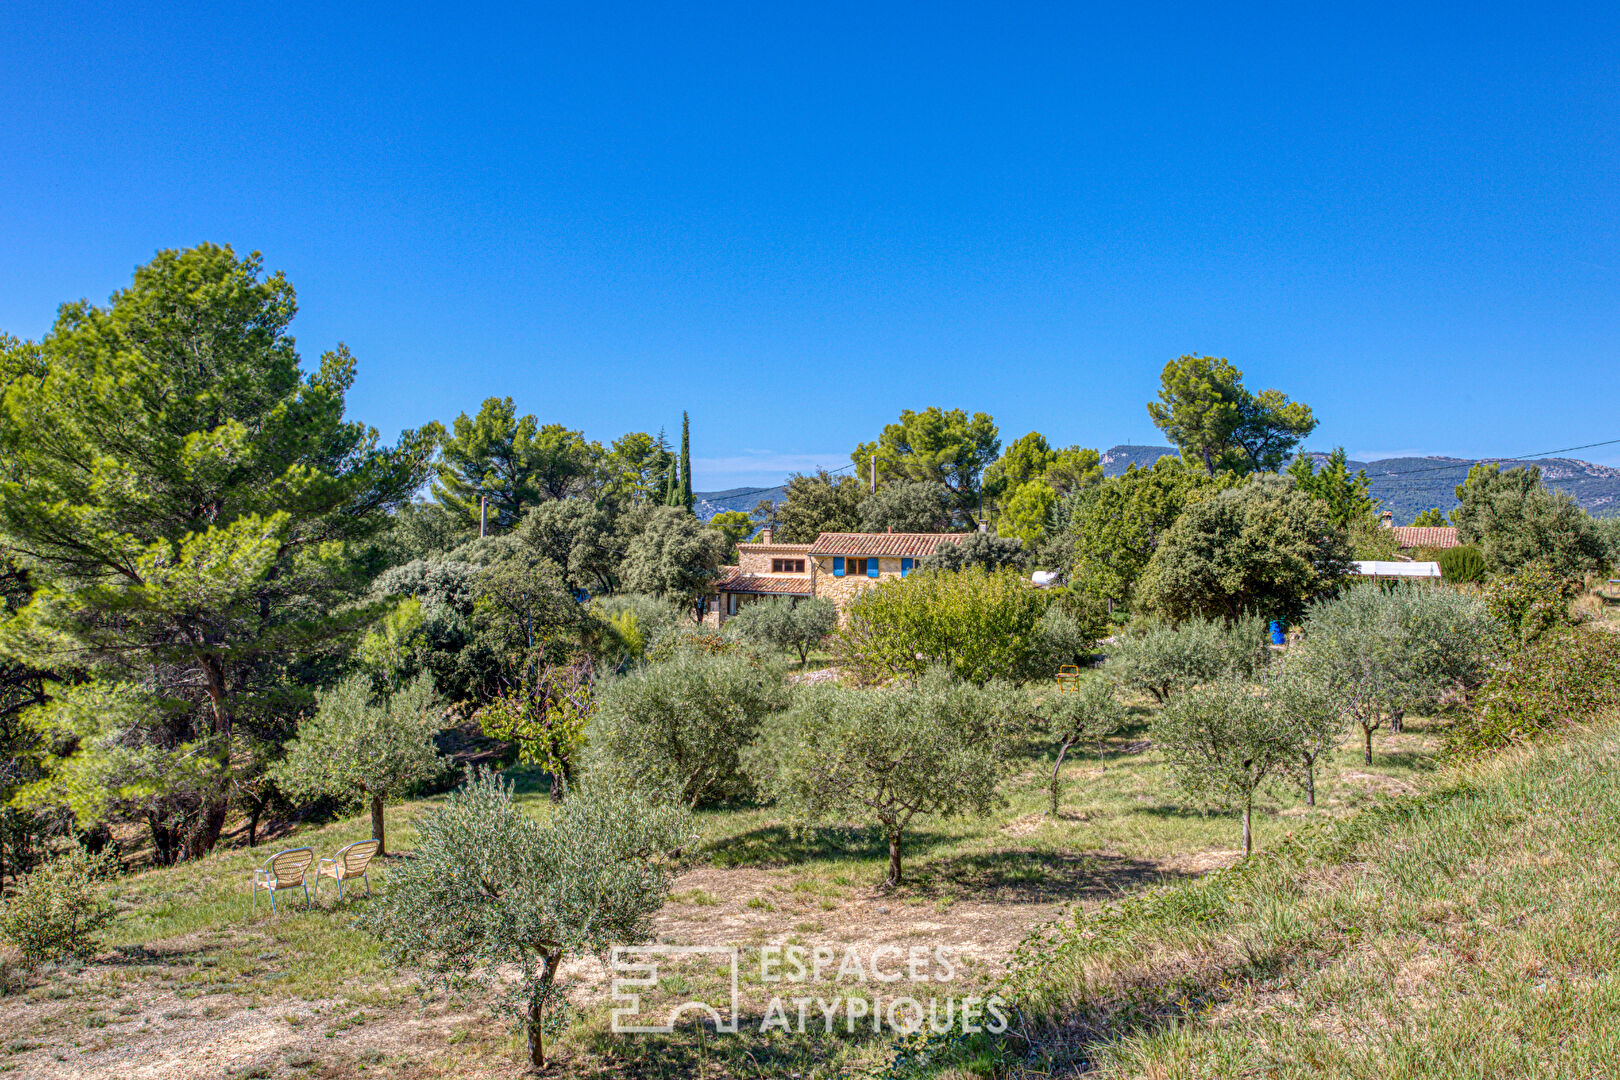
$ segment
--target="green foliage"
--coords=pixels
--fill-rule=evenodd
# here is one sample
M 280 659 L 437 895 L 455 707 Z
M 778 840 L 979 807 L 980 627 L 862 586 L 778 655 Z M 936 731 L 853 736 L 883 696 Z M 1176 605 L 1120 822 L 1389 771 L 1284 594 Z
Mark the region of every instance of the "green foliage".
M 587 725 L 595 707 L 594 670 L 587 657 L 567 665 L 533 664 L 520 683 L 478 710 L 475 716 L 484 735 L 517 743 L 520 763 L 543 767 L 552 777 L 551 793 L 554 801 L 561 801 L 574 783 L 578 759 L 584 744 Z
M 1053 673 L 1059 665 L 1076 665 L 1086 662 L 1094 651 L 1098 642 L 1110 632 L 1111 626 L 1102 605 L 1082 595 L 1055 596 L 1041 617 L 1038 631 L 1046 657 L 1046 667 Z
M 941 532 L 950 528 L 953 516 L 953 493 L 940 482 L 929 480 L 907 481 L 901 480 L 887 483 L 876 493 L 866 498 L 860 505 L 859 529 L 869 532 Z
M 1193 617 L 1177 625 L 1144 620 L 1117 634 L 1108 654 L 1107 671 L 1110 678 L 1123 689 L 1150 694 L 1160 705 L 1196 686 L 1223 678 L 1248 679 L 1256 675 L 1269 661 L 1265 619 L 1252 617 L 1240 618 L 1231 622 Z
M 1094 678 L 1083 681 L 1076 690 L 1057 694 L 1041 705 L 1041 715 L 1051 735 L 1058 742 L 1058 753 L 1049 779 L 1050 813 L 1055 816 L 1059 813 L 1061 769 L 1068 751 L 1077 743 L 1096 742 L 1101 747 L 1101 741 L 1124 726 L 1126 719 L 1125 710 L 1116 698 L 1112 684 L 1106 679 Z
M 1162 373 L 1159 400 L 1146 406 L 1153 421 L 1178 448 L 1188 462 L 1202 464 L 1210 475 L 1223 468 L 1241 473 L 1274 471 L 1286 460 L 1294 447 L 1317 427 L 1308 405 L 1292 402 L 1278 390 L 1265 390 L 1256 395 L 1243 388 L 1241 372 L 1223 358 L 1185 355 L 1166 364 Z
M 1050 527 L 1058 499 L 1058 493 L 1043 479 L 1029 481 L 1016 488 L 1007 499 L 997 523 L 997 530 L 1004 537 L 1021 539 L 1026 545 L 1034 545 Z
M 969 568 L 959 572 L 919 571 L 905 578 L 886 581 L 862 593 L 847 609 L 845 623 L 836 639 L 835 650 L 845 671 L 866 682 L 881 683 L 895 678 L 915 679 L 940 664 L 957 677 L 980 685 L 996 678 L 1018 683 L 1050 674 L 1040 623 L 1051 597 L 1032 586 L 1016 571 Z
M 996 460 L 1000 445 L 997 427 L 989 413 L 974 413 L 970 419 L 965 410 L 930 407 L 922 412 L 903 410 L 897 422 L 886 425 L 875 443 L 861 443 L 851 455 L 859 478 L 867 479 L 875 456 L 880 482 L 901 479 L 940 482 L 952 491 L 957 510 L 969 514 L 975 507 L 983 471 Z
M 1194 688 L 1173 698 L 1156 716 L 1151 729 L 1154 742 L 1164 755 L 1173 783 L 1188 796 L 1215 806 L 1241 812 L 1245 855 L 1252 852 L 1251 810 L 1255 794 L 1301 759 L 1302 734 L 1283 709 L 1275 708 L 1257 686 L 1240 680 L 1221 680 Z
M 516 531 L 517 540 L 560 567 L 568 587 L 607 593 L 618 588 L 618 573 L 623 551 L 622 541 L 609 514 L 581 495 L 545 501 L 529 511 Z
M 692 472 L 690 448 L 690 426 L 688 414 L 683 411 L 680 456 L 680 486 L 678 504 L 690 513 L 695 505 L 692 484 Z
M 1361 726 L 1364 736 L 1364 761 L 1371 763 L 1373 733 L 1387 721 L 1398 721 L 1406 712 L 1437 705 L 1445 693 L 1478 685 L 1494 655 L 1497 630 L 1489 611 L 1478 598 L 1444 587 L 1409 584 L 1388 587 L 1362 586 L 1350 588 L 1336 598 L 1313 605 L 1308 614 L 1303 638 L 1287 661 L 1340 716 Z
M 1399 559 L 1400 548 L 1393 529 L 1383 527 L 1380 520 L 1369 514 L 1351 520 L 1347 531 L 1351 545 L 1353 558 L 1357 560 L 1394 561 Z
M 688 814 L 680 808 L 651 803 L 631 789 L 593 785 L 567 800 L 544 826 L 513 804 L 510 786 L 486 772 L 450 794 L 443 807 L 418 822 L 414 857 L 392 870 L 388 889 L 363 919 L 394 959 L 424 972 L 428 981 L 456 990 L 494 991 L 498 1007 L 514 1017 L 528 1036 L 528 1065 L 543 1069 L 548 1010 L 562 1001 L 556 975 L 566 959 L 603 953 L 612 945 L 645 942 L 652 933 L 652 919 L 667 897 L 672 875 L 668 854 L 689 845 L 697 837 Z
M 1472 466 L 1464 483 L 1455 489 L 1460 505 L 1451 513 L 1461 543 L 1478 545 L 1491 569 L 1500 573 L 1541 561 L 1564 576 L 1598 571 L 1609 563 L 1609 549 L 1600 530 L 1572 496 L 1543 486 L 1539 466 L 1517 467 L 1503 471 L 1497 463 Z
M 416 663 L 415 646 L 420 637 L 424 623 L 423 606 L 415 597 L 407 597 L 398 602 L 384 617 L 375 629 L 362 638 L 356 654 L 358 665 L 369 676 L 377 690 L 387 692 L 402 684 L 407 676 L 412 673 Z
M 1485 585 L 1484 598 L 1488 611 L 1499 622 L 1508 641 L 1516 647 L 1531 644 L 1551 630 L 1573 624 L 1571 603 L 1580 586 L 1576 580 L 1560 573 L 1547 564 L 1535 562 L 1493 578 Z
M 617 636 L 618 660 L 639 661 L 665 637 L 688 622 L 682 606 L 663 599 L 638 593 L 625 593 L 607 597 L 600 597 L 592 601 L 592 613 L 609 623 Z
M 404 433 L 397 448 L 379 447 L 376 432 L 344 418 L 344 397 L 354 378 L 355 360 L 341 347 L 304 373 L 287 328 L 297 308 L 292 288 L 281 274 L 265 276 L 257 254 L 240 260 L 228 247 L 159 252 L 106 307 L 69 302 L 32 354 L 38 363 L 10 381 L 0 412 L 0 438 L 8 463 L 0 482 L 0 538 L 31 574 L 36 589 L 28 605 L 0 629 L 0 650 L 48 670 L 61 664 L 108 682 L 126 681 L 188 709 L 156 709 L 127 733 L 132 743 L 169 749 L 206 740 L 219 765 L 219 785 L 191 799 L 183 823 L 188 853 L 207 852 L 224 824 L 227 779 L 244 757 L 232 757 L 232 737 L 240 730 L 266 741 L 280 736 L 308 696 L 301 686 L 318 681 L 346 658 L 370 613 L 347 605 L 359 590 L 359 549 L 389 527 L 391 515 L 423 481 L 438 429 Z
M 476 531 L 480 525 L 481 500 L 487 499 L 488 528 L 502 533 L 516 527 L 528 509 L 547 499 L 561 499 L 586 487 L 602 448 L 586 442 L 581 433 L 558 424 L 540 425 L 533 415 L 518 416 L 512 398 L 486 398 L 475 418 L 462 413 L 452 424 L 452 432 L 443 442 L 432 491 L 437 501 L 468 528 Z
M 661 507 L 652 511 L 645 528 L 630 544 L 622 571 L 625 586 L 629 589 L 692 605 L 708 591 L 726 554 L 726 541 L 718 531 L 706 528 L 690 513 L 681 508 Z
M 1460 545 L 1439 551 L 1437 558 L 1445 583 L 1456 585 L 1476 583 L 1484 580 L 1489 570 L 1481 549 L 1473 545 Z
M 740 765 L 739 752 L 753 740 L 764 717 L 786 705 L 786 692 L 778 674 L 735 651 L 708 652 L 700 647 L 685 645 L 671 649 L 667 657 L 607 683 L 598 696 L 598 707 L 588 727 L 588 744 L 593 763 L 608 783 L 638 786 L 693 807 L 749 795 L 752 788 Z
M 1072 446 L 1057 452 L 1056 458 L 1048 467 L 1044 478 L 1061 497 L 1098 485 L 1103 481 L 1104 475 L 1099 452 L 1095 449 Z
M 1349 528 L 1353 522 L 1373 520 L 1376 503 L 1369 495 L 1365 470 L 1359 470 L 1353 478 L 1348 472 L 1346 452 L 1342 446 L 1334 450 L 1318 470 L 1312 458 L 1300 451 L 1286 472 L 1294 481 L 1295 489 L 1322 501 L 1327 505 L 1329 519 L 1339 528 Z
M 769 649 L 797 653 L 802 664 L 807 663 L 808 654 L 838 627 L 837 606 L 825 598 L 814 598 L 795 602 L 786 598 L 772 598 L 749 603 L 725 623 L 726 635 Z
M 1432 507 L 1424 510 L 1415 516 L 1411 523 L 1411 527 L 1444 527 L 1449 524 L 1444 513 L 1437 507 Z
M 1295 618 L 1310 601 L 1331 593 L 1345 580 L 1351 567 L 1351 548 L 1345 533 L 1332 525 L 1322 502 L 1294 490 L 1281 478 L 1256 477 L 1245 485 L 1188 506 L 1167 533 L 1150 560 L 1139 585 L 1138 607 L 1175 621 L 1197 615 L 1236 618 L 1245 613 L 1285 619 Z
M 970 532 L 953 539 L 940 541 L 933 552 L 918 562 L 919 569 L 935 569 L 955 572 L 970 568 L 977 568 L 986 570 L 1021 569 L 1025 562 L 1024 542 L 1016 537 L 995 536 L 985 532 Z
M 643 432 L 631 432 L 614 441 L 599 462 L 597 473 L 600 487 L 599 496 L 602 504 L 611 509 L 622 509 L 631 505 L 647 505 L 660 502 L 663 494 L 662 485 L 670 467 L 672 454 L 662 439 Z
M 1021 486 L 1032 481 L 1042 480 L 1058 458 L 1058 453 L 1051 449 L 1045 437 L 1040 432 L 1031 432 L 1007 446 L 1000 457 L 986 468 L 983 478 L 983 493 L 987 499 L 1002 499 Z
M 728 560 L 735 557 L 737 544 L 746 540 L 753 534 L 755 527 L 751 517 L 747 512 L 734 510 L 716 513 L 708 523 L 709 527 L 718 530 L 726 540 L 726 556 Z
M 521 685 L 536 661 L 561 659 L 583 646 L 583 635 L 592 628 L 588 615 L 568 589 L 558 566 L 531 548 L 504 540 L 492 542 L 487 554 L 494 557 L 476 576 L 477 597 L 469 621 L 471 635 L 468 659 L 477 661 L 481 681 L 474 687 L 476 699 L 484 702 Z
M 981 688 L 955 680 L 943 671 L 932 671 L 913 685 L 861 691 L 825 684 L 804 689 L 791 711 L 772 717 L 752 759 L 753 769 L 791 820 L 807 825 L 864 816 L 881 824 L 890 846 L 889 886 L 903 881 L 902 844 L 905 831 L 916 816 L 986 815 L 996 803 L 996 784 L 1006 774 L 1020 725 L 1016 697 L 1005 687 L 993 683 Z
M 1122 476 L 1111 478 L 1073 498 L 1069 511 L 1069 532 L 1072 538 L 1071 583 L 1097 599 L 1126 607 L 1132 604 L 1137 584 L 1156 548 L 1187 505 L 1235 482 L 1229 474 L 1214 480 L 1185 466 L 1179 459 L 1163 457 L 1146 471 L 1130 465 Z
M 71 959 L 88 960 L 97 952 L 100 932 L 113 922 L 117 909 L 105 898 L 103 881 L 117 875 L 117 861 L 109 855 L 92 855 L 79 847 L 53 858 L 26 876 L 10 896 L 0 899 L 0 941 L 17 949 L 25 963 L 32 964 Z
M 383 805 L 401 800 L 420 785 L 442 775 L 446 765 L 433 743 L 444 709 L 425 674 L 390 696 L 374 701 L 369 680 L 355 675 L 319 695 L 316 713 L 299 724 L 296 737 L 287 744 L 285 757 L 271 772 L 279 786 L 292 798 L 328 796 L 353 804 L 369 801 L 372 812 L 373 838 L 383 843 Z
M 1446 731 L 1449 751 L 1470 757 L 1566 731 L 1575 726 L 1610 719 L 1620 703 L 1620 636 L 1606 631 L 1565 625 L 1551 628 L 1531 642 L 1509 654 L 1505 665 L 1488 679 L 1478 693 L 1471 711 Z
M 822 468 L 814 474 L 793 473 L 789 476 L 784 497 L 774 510 L 779 529 L 775 539 L 785 543 L 812 543 L 821 532 L 854 532 L 860 529 L 860 506 L 864 498 L 865 489 L 860 481 L 848 475 L 835 476 Z

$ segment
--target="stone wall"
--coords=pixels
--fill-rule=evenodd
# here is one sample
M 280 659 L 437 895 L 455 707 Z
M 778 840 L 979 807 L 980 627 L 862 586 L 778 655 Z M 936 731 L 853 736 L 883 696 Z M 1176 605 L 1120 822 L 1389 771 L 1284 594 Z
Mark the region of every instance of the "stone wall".
M 842 622 L 848 605 L 863 592 L 879 583 L 900 578 L 901 574 L 901 559 L 897 557 L 867 557 L 879 559 L 879 576 L 873 579 L 864 575 L 838 577 L 833 574 L 833 556 L 818 556 L 813 559 L 813 591 L 815 596 L 829 599 L 836 605 Z

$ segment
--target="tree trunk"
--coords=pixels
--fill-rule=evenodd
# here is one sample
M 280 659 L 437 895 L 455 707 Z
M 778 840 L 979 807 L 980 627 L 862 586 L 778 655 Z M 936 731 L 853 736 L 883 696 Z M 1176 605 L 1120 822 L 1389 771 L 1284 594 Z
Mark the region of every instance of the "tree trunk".
M 378 842 L 377 855 L 381 856 L 385 854 L 385 846 L 384 806 L 383 799 L 379 796 L 373 795 L 371 801 L 372 838 Z
M 543 1025 L 544 1019 L 543 1005 L 545 997 L 552 984 L 561 959 L 562 949 L 556 949 L 545 953 L 541 997 L 531 1000 L 525 1020 L 529 1071 L 537 1074 L 546 1068 Z
M 1309 807 L 1315 807 L 1314 768 L 1314 761 L 1310 755 L 1306 755 L 1305 759 L 1306 789 L 1306 800 Z
M 1067 751 L 1071 744 L 1071 740 L 1067 738 L 1062 742 L 1050 779 L 1050 795 L 1051 815 L 1056 817 L 1059 811 L 1059 773 Z
M 264 809 L 264 800 L 255 803 L 249 814 L 248 827 L 248 846 L 251 850 L 255 846 L 257 826 Z
M 1392 714 L 1392 720 L 1391 729 L 1393 733 L 1401 733 L 1404 729 L 1404 711 L 1398 710 Z
M 1242 827 L 1245 857 L 1252 853 L 1252 843 L 1251 820 L 1252 799 L 1245 802 L 1242 814 Z
M 1370 766 L 1372 763 L 1372 735 L 1373 729 L 1363 725 L 1364 733 L 1364 763 Z
M 901 839 L 902 835 L 899 830 L 893 830 L 889 836 L 889 873 L 886 884 L 892 887 L 902 883 Z

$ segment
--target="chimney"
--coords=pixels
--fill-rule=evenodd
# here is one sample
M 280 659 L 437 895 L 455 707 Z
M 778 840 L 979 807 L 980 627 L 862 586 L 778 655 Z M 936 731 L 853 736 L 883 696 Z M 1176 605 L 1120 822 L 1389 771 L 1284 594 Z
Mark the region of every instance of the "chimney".
M 1381 527 L 1386 528 L 1393 528 L 1393 516 L 1391 511 L 1386 510 L 1382 512 L 1380 522 Z
M 771 544 L 773 541 L 773 528 L 767 527 L 761 530 L 759 534 L 759 538 L 758 542 L 764 544 Z
M 894 530 L 892 526 L 890 526 L 886 529 L 887 533 L 892 534 Z
M 988 533 L 988 522 L 981 520 L 978 525 L 978 531 L 982 533 Z

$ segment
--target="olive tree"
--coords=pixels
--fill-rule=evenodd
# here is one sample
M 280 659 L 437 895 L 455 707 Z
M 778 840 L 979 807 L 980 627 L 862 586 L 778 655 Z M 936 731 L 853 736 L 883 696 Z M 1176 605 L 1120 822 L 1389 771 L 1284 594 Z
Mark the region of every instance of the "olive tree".
M 1115 696 L 1113 685 L 1105 679 L 1093 678 L 1082 682 L 1076 691 L 1061 693 L 1041 705 L 1041 713 L 1058 742 L 1058 751 L 1049 782 L 1051 812 L 1055 817 L 1059 811 L 1060 773 L 1067 751 L 1078 742 L 1097 742 L 1100 760 L 1102 740 L 1120 729 L 1125 723 L 1125 712 Z
M 1191 687 L 1228 675 L 1243 678 L 1251 676 L 1268 662 L 1264 620 L 1243 617 L 1233 622 L 1195 617 L 1176 625 L 1142 620 L 1118 635 L 1108 653 L 1107 668 L 1111 678 L 1123 688 L 1149 694 L 1159 705 Z
M 394 870 L 389 888 L 363 920 L 395 959 L 423 969 L 427 981 L 452 990 L 494 989 L 497 1008 L 515 1017 L 526 1034 L 528 1064 L 535 1072 L 544 1068 L 548 1008 L 562 996 L 555 977 L 566 958 L 647 940 L 671 884 L 670 854 L 690 844 L 697 836 L 686 809 L 649 801 L 633 790 L 597 784 L 577 792 L 543 825 L 513 803 L 511 787 L 492 773 L 481 773 L 449 795 L 445 805 L 419 823 L 415 857 Z
M 786 598 L 771 598 L 746 605 L 725 624 L 726 635 L 764 647 L 785 652 L 797 652 L 802 666 L 808 663 L 808 653 L 837 628 L 837 608 L 829 599 L 817 598 L 795 602 Z
M 1300 663 L 1284 663 L 1274 678 L 1267 680 L 1267 692 L 1272 705 L 1296 728 L 1299 739 L 1299 758 L 1296 764 L 1298 778 L 1308 806 L 1316 806 L 1316 776 L 1318 768 L 1328 759 L 1344 731 L 1346 720 L 1338 708 L 1330 686 L 1311 665 Z
M 752 787 L 740 764 L 740 751 L 755 739 L 763 718 L 787 705 L 786 691 L 778 673 L 735 651 L 710 652 L 690 645 L 675 647 L 667 657 L 605 684 L 587 728 L 587 748 L 594 766 L 621 783 L 642 787 L 694 807 L 748 794 Z
M 356 674 L 319 695 L 316 713 L 300 722 L 296 737 L 287 745 L 285 758 L 272 771 L 280 787 L 292 797 L 330 796 L 353 803 L 369 803 L 373 837 L 378 843 L 378 854 L 384 854 L 384 804 L 405 797 L 420 784 L 441 775 L 446 765 L 433 742 L 444 710 L 429 677 L 423 675 L 390 696 L 374 701 L 370 679 Z
M 1300 759 L 1302 733 L 1283 711 L 1274 707 L 1256 685 L 1235 679 L 1224 679 L 1196 687 L 1172 699 L 1155 717 L 1151 738 L 1164 755 L 1174 784 L 1189 796 L 1219 807 L 1241 811 L 1244 854 L 1252 853 L 1252 808 L 1255 794 Z
M 935 669 L 915 684 L 862 691 L 826 684 L 804 688 L 792 710 L 771 717 L 752 759 L 757 774 L 791 819 L 806 825 L 864 815 L 877 820 L 888 842 L 889 868 L 885 884 L 891 888 L 903 882 L 902 847 L 905 831 L 916 816 L 986 815 L 997 802 L 996 787 L 1006 770 L 1019 723 L 1011 694 L 1003 683 L 979 688 Z

